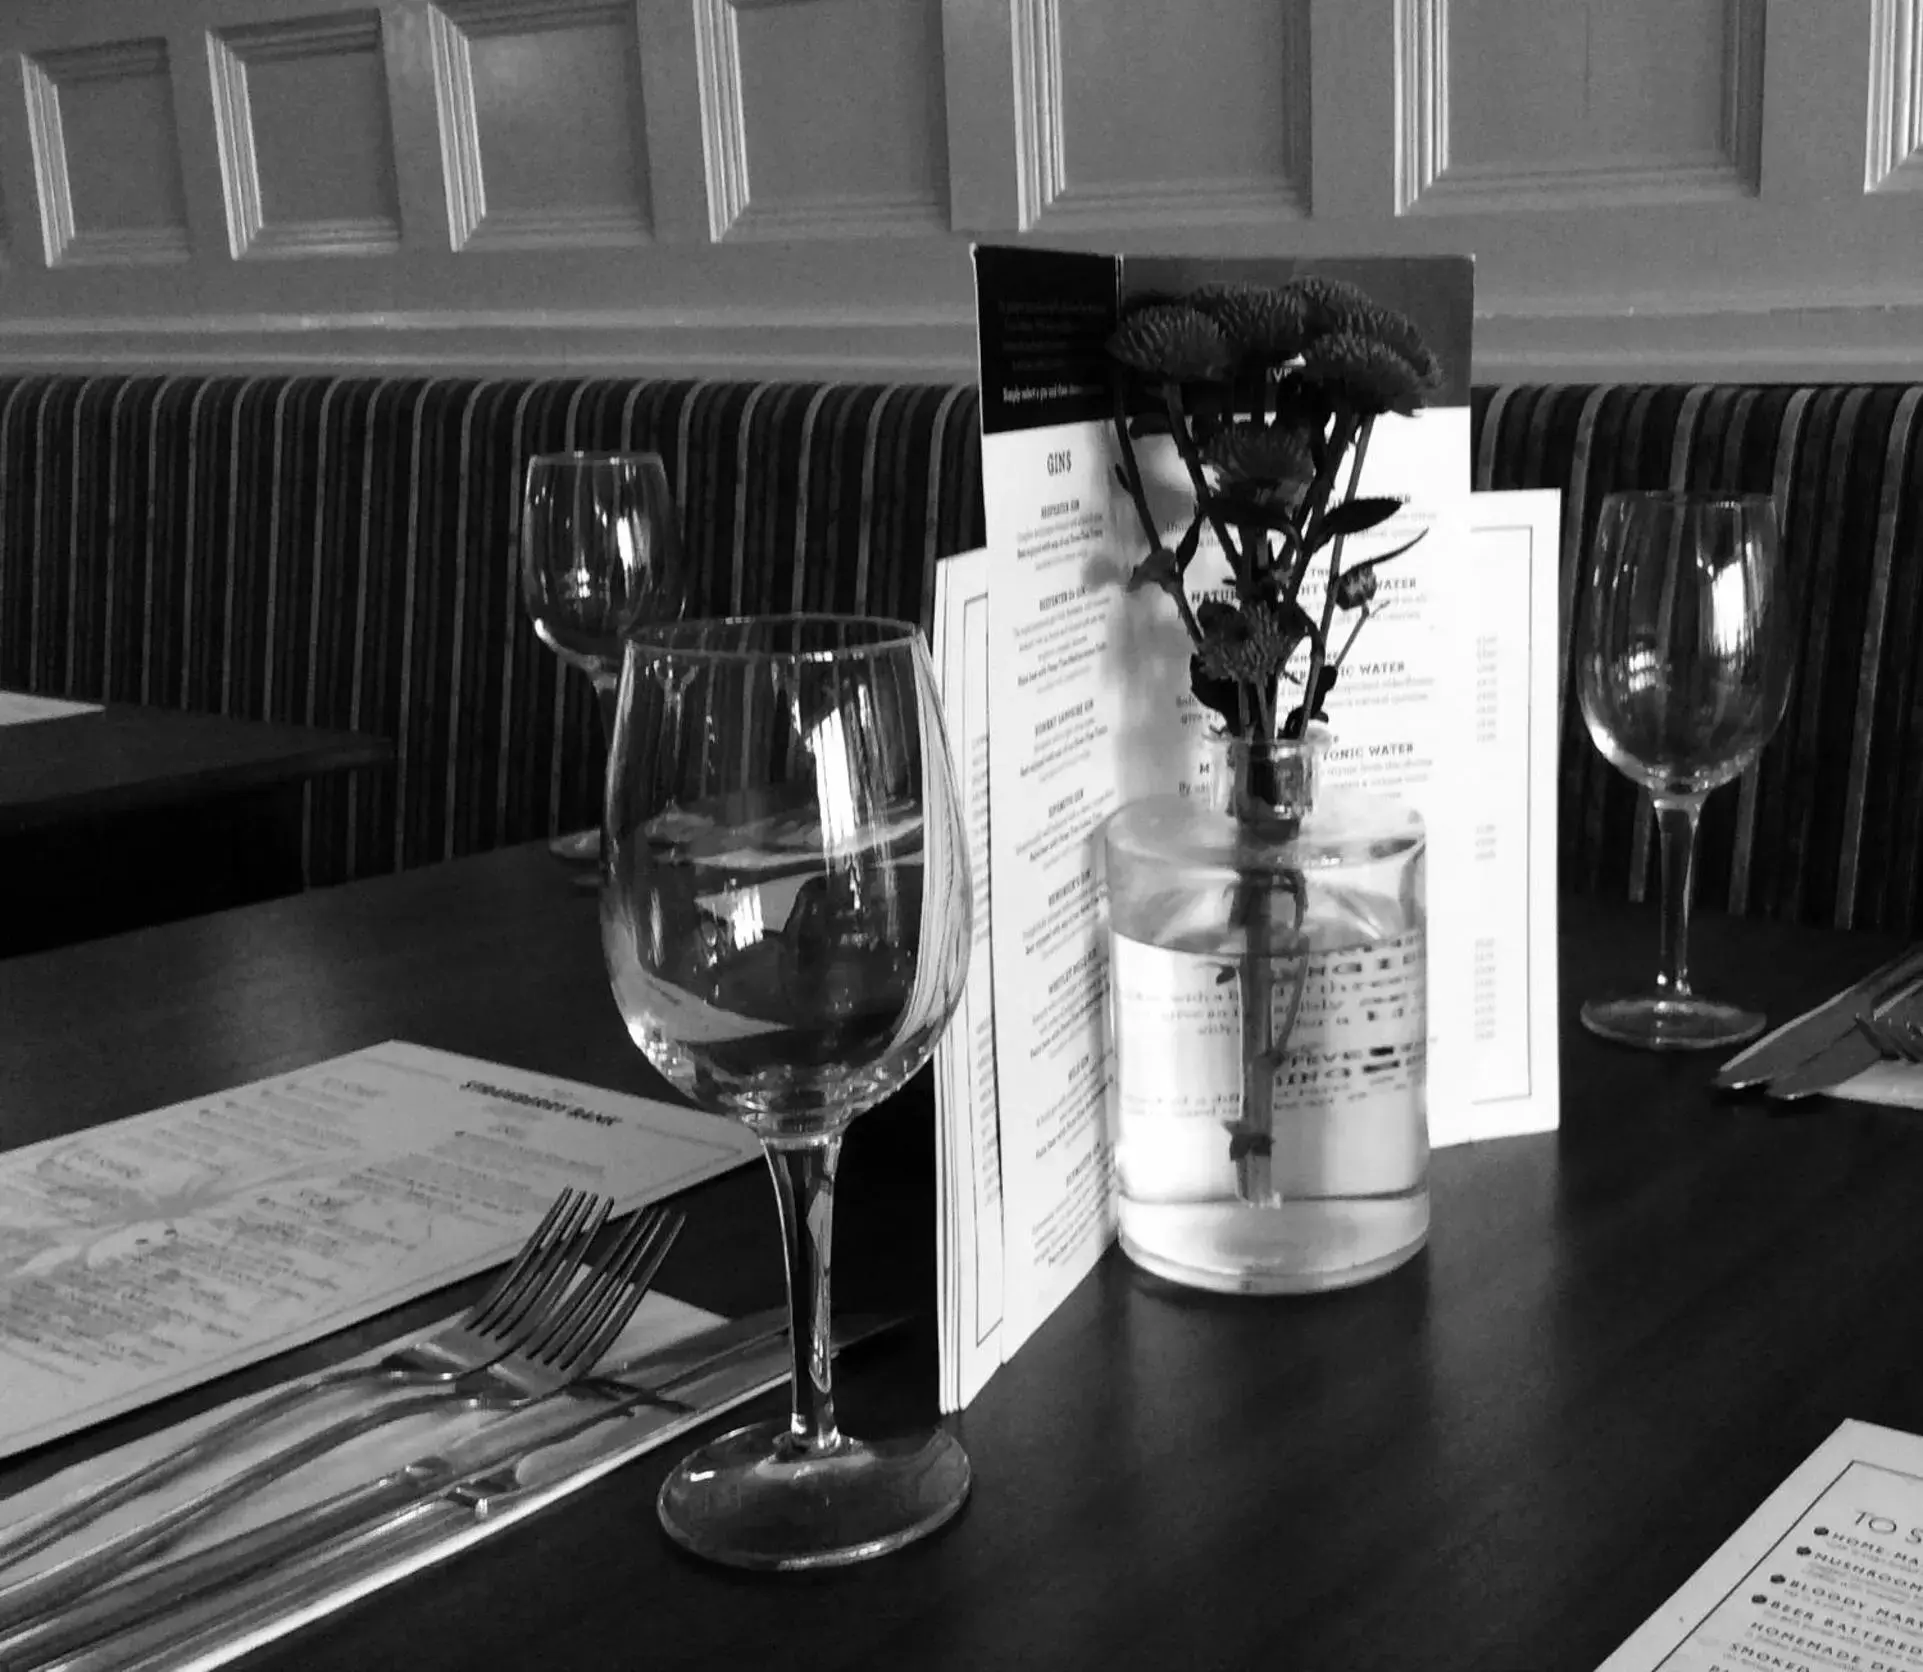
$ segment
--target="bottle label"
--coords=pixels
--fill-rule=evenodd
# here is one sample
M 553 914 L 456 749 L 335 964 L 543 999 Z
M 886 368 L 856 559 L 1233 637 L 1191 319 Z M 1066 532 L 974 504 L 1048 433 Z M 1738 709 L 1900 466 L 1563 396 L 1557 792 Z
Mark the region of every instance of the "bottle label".
M 1282 1054 L 1275 1078 L 1273 1137 L 1277 1170 L 1293 1191 L 1314 1196 L 1407 1189 L 1427 1165 L 1425 937 L 1420 928 L 1369 946 L 1313 953 L 1305 960 L 1275 959 L 1273 1012 Z M 1117 934 L 1111 937 L 1111 1012 L 1116 1056 L 1113 1111 L 1125 1192 L 1143 1198 L 1193 1197 L 1228 1188 L 1232 1175 L 1228 1138 L 1206 1138 L 1199 1149 L 1178 1134 L 1230 1128 L 1242 1118 L 1244 1059 L 1241 980 L 1243 960 L 1167 950 Z M 1302 991 L 1294 1026 L 1284 1035 L 1294 982 Z

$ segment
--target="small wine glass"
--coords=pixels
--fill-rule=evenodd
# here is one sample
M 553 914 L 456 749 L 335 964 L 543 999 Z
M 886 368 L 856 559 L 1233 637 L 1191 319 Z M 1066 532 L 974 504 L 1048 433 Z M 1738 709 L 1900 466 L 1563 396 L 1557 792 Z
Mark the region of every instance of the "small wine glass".
M 1709 790 L 1735 777 L 1755 759 L 1780 722 L 1787 703 L 1792 639 L 1776 512 L 1769 496 L 1676 492 L 1616 492 L 1601 506 L 1578 659 L 1579 700 L 1590 736 L 1611 764 L 1651 792 L 1662 843 L 1661 960 L 1653 989 L 1586 1002 L 1581 1017 L 1589 1030 L 1614 1041 L 1650 1049 L 1711 1049 L 1739 1043 L 1762 1031 L 1761 1013 L 1699 995 L 1689 983 L 1687 949 L 1694 845 L 1700 811 Z
M 641 622 L 679 619 L 685 604 L 685 579 L 678 524 L 663 462 L 657 454 L 633 452 L 566 452 L 532 456 L 526 469 L 520 537 L 522 597 L 538 637 L 564 661 L 584 671 L 594 687 L 610 743 L 625 633 Z M 555 837 L 549 847 L 559 858 L 591 862 L 599 857 L 600 831 L 593 829 Z
M 628 641 L 608 782 L 601 920 L 609 982 L 632 1037 L 653 1065 L 700 1108 L 744 1121 L 761 1139 L 775 1185 L 786 1259 L 793 1369 L 790 1419 L 737 1429 L 702 1447 L 669 1474 L 657 1502 L 664 1528 L 686 1550 L 734 1566 L 783 1570 L 850 1563 L 892 1550 L 940 1526 L 959 1509 L 971 1481 L 966 1453 L 944 1430 L 864 1444 L 837 1429 L 830 1378 L 829 1253 L 833 1184 L 843 1131 L 854 1117 L 900 1088 L 929 1058 L 963 991 L 970 945 L 971 892 L 958 790 L 931 664 L 918 630 L 893 621 L 801 615 L 643 626 Z

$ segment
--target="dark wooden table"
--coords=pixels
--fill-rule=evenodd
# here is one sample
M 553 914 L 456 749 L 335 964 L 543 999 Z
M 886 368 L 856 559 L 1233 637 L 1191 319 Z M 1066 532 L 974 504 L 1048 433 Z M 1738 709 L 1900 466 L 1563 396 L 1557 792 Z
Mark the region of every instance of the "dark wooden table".
M 1846 1416 L 1923 1431 L 1923 1332 L 1909 1306 L 1923 1291 L 1923 1118 L 1825 1103 L 1794 1117 L 1708 1094 L 1709 1062 L 1644 1056 L 1593 1043 L 1570 1024 L 1561 1133 L 1438 1153 L 1430 1248 L 1386 1281 L 1318 1300 L 1250 1301 L 1177 1293 L 1110 1255 L 959 1420 L 978 1480 L 965 1515 L 929 1543 L 845 1572 L 785 1579 L 732 1575 L 679 1556 L 657 1530 L 652 1499 L 672 1456 L 647 1457 L 517 1531 L 254 1655 L 258 1668 L 683 1667 L 1249 1667 L 1557 1672 L 1594 1668 Z M 641 1091 L 652 1088 L 606 997 L 591 903 L 538 847 L 176 925 L 0 966 L 0 1143 L 22 1143 L 395 1035 Z M 910 1103 L 856 1123 L 838 1234 L 837 1284 L 865 1299 L 933 1275 L 926 1107 Z M 663 1285 L 710 1306 L 764 1303 L 780 1284 L 767 1186 L 751 1169 L 704 1188 Z M 1813 1001 L 1880 958 L 1884 941 L 1709 919 L 1699 926 L 1699 971 L 1781 1011 Z M 933 1415 L 933 1333 L 925 1322 L 850 1355 L 840 1378 L 847 1427 L 875 1432 Z M 1571 902 L 1564 917 L 1564 1001 L 1649 968 L 1655 925 L 1645 913 Z M 0 1491 L 148 1426 L 374 1339 L 393 1319 L 0 1469 Z
M 113 703 L 95 712 L 0 727 L 0 877 L 0 956 L 286 894 L 301 887 L 301 786 L 328 774 L 388 766 L 395 756 L 392 744 L 373 735 Z

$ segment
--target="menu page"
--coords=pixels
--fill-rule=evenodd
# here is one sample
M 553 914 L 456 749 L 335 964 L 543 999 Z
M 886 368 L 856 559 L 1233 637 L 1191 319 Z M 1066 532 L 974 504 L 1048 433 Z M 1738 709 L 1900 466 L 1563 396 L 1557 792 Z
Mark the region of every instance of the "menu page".
M 943 1410 L 961 1410 L 1001 1364 L 1004 1235 L 993 991 L 989 776 L 989 697 L 987 553 L 979 549 L 943 559 L 937 567 L 934 621 L 934 658 L 966 809 L 966 840 L 974 893 L 973 939 L 967 983 L 957 1012 L 937 1048 L 935 1064 L 939 1225 L 938 1246 Z
M 1870 1672 L 1923 1672 L 1923 1438 L 1870 1424 L 1847 1420 L 1798 1468 L 1668 1602 L 1604 1663 L 1598 1672 L 1827 1672 L 1848 1666 Z
M 1126 567 L 1112 526 L 1106 373 L 1097 356 L 1118 311 L 1118 267 L 1112 257 L 981 249 L 976 252 L 982 362 L 983 466 L 988 558 L 988 660 L 995 673 L 989 746 L 992 938 L 1004 1223 L 1003 1357 L 1015 1351 L 1095 1264 L 1115 1232 L 1113 1156 L 1104 1110 L 1110 1067 L 1104 1034 L 1105 954 L 1099 931 L 1092 837 L 1121 799 L 1130 690 L 1109 650 L 1127 635 Z
M 689 1110 L 395 1041 L 243 1086 L 0 1155 L 0 1455 L 13 1454 L 357 1322 L 510 1257 L 565 1186 L 600 1192 L 627 1211 L 755 1158 L 759 1147 L 745 1128 Z
M 1446 1144 L 1459 1136 L 1483 1139 L 1549 1130 L 1558 1122 L 1559 1099 L 1556 803 L 1558 655 L 1557 648 L 1561 495 L 1554 491 L 1473 494 L 1469 502 L 1469 586 L 1457 651 L 1471 658 L 1472 708 L 1463 736 L 1467 760 L 1457 826 L 1470 842 L 1470 976 L 1463 993 L 1471 1012 L 1468 1127 L 1461 1131 L 1445 1109 L 1432 1117 L 1432 1141 Z

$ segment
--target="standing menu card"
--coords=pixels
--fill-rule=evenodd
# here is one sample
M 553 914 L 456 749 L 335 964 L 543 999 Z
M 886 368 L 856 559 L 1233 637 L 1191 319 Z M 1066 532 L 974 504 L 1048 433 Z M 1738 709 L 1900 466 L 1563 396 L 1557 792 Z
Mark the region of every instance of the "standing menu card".
M 755 1158 L 760 1146 L 743 1127 L 689 1110 L 392 1041 L 255 1083 L 0 1154 L 0 1456 L 16 1453 L 355 1323 L 510 1257 L 565 1186 L 597 1191 L 628 1211 Z
M 1094 844 L 1107 814 L 1138 795 L 1202 792 L 1205 713 L 1188 693 L 1189 640 L 1167 597 L 1124 585 L 1145 546 L 1121 483 L 1105 344 L 1131 294 L 1177 291 L 1211 279 L 1277 282 L 1310 271 L 1348 279 L 1414 319 L 1445 367 L 1445 388 L 1421 414 L 1378 420 L 1355 492 L 1404 498 L 1404 510 L 1347 547 L 1352 562 L 1426 536 L 1381 573 L 1386 601 L 1343 675 L 1326 778 L 1402 797 L 1424 813 L 1429 834 L 1430 1127 L 1437 1144 L 1553 1126 L 1555 1117 L 1553 807 L 1556 496 L 1508 496 L 1500 513 L 1469 496 L 1468 353 L 1471 271 L 1467 260 L 1191 263 L 982 247 L 977 253 L 987 551 L 941 566 L 936 637 L 974 645 L 943 660 L 951 723 L 967 730 L 971 806 L 986 801 L 986 836 L 971 822 L 971 858 L 993 881 L 975 955 L 987 954 L 992 988 L 971 996 L 967 1075 L 944 1068 L 943 1395 L 960 1407 L 1092 1268 L 1114 1233 L 1108 963 Z M 1193 501 L 1171 442 L 1137 443 L 1155 514 L 1171 546 Z M 1192 600 L 1226 581 L 1226 563 L 1206 535 L 1187 576 Z
M 1657 1613 L 1602 1665 L 1602 1672 L 1923 1672 L 1923 1438 L 1854 1420 L 1843 1422 Z

